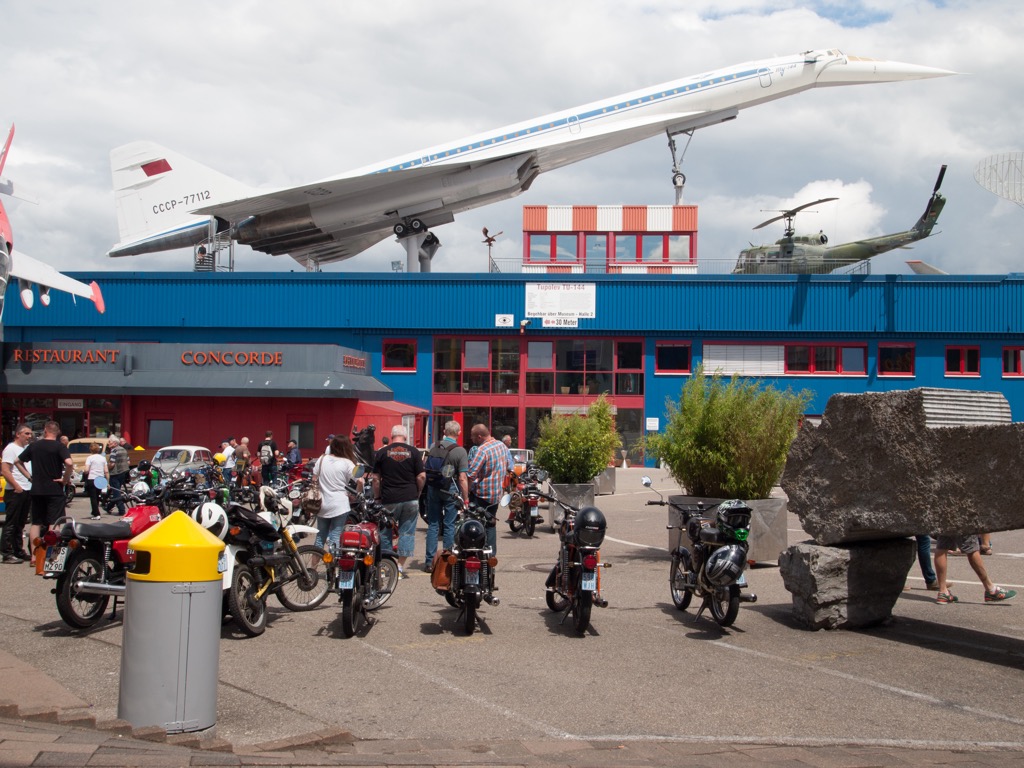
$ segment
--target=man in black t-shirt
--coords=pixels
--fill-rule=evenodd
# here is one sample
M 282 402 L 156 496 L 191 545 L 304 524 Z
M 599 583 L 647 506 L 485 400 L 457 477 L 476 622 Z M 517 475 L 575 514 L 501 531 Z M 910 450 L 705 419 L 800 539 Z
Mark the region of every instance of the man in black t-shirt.
M 20 455 L 15 463 L 18 468 L 30 481 L 31 514 L 30 541 L 33 545 L 37 538 L 64 513 L 66 505 L 65 486 L 72 482 L 73 464 L 68 448 L 59 441 L 60 431 L 59 425 L 53 421 L 46 421 L 42 439 L 29 444 Z M 29 462 L 33 466 L 30 472 L 26 466 Z
M 265 434 L 265 439 L 259 443 L 256 453 L 261 463 L 262 471 L 262 479 L 264 484 L 269 484 L 275 477 L 277 473 L 277 461 L 280 454 L 276 442 L 273 438 L 273 431 L 267 430 Z
M 372 478 L 374 496 L 387 506 L 400 525 L 397 551 L 400 577 L 407 578 L 404 569 L 407 559 L 414 554 L 416 521 L 419 513 L 419 497 L 426 479 L 420 450 L 409 444 L 405 427 L 399 425 L 392 428 L 390 442 L 375 454 Z M 382 534 L 382 548 L 392 549 L 391 529 L 386 526 Z

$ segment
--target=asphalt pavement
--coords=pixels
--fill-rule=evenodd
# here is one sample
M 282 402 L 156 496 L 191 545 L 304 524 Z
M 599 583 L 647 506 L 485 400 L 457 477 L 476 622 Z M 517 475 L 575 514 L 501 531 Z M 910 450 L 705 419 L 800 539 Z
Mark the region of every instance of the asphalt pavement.
M 965 558 L 951 558 L 951 577 L 962 602 L 937 606 L 914 565 L 890 623 L 867 631 L 810 632 L 797 627 L 776 566 L 759 566 L 747 574 L 758 603 L 742 605 L 735 626 L 722 630 L 709 616 L 675 610 L 668 595 L 666 510 L 643 505 L 651 495 L 639 482 L 645 472 L 665 494 L 679 492 L 662 470 L 618 470 L 616 494 L 597 497 L 610 522 L 601 556 L 614 567 L 601 574 L 608 609 L 594 609 L 590 629 L 582 638 L 545 607 L 543 582 L 557 552 L 557 539 L 546 524 L 529 540 L 499 527 L 498 606 L 483 606 L 478 632 L 466 636 L 422 569 L 423 529 L 417 533 L 417 554 L 394 596 L 356 638 L 343 639 L 333 596 L 317 610 L 295 614 L 274 603 L 266 634 L 249 639 L 225 623 L 220 640 L 216 727 L 204 733 L 169 735 L 156 728 L 136 729 L 117 719 L 122 633 L 121 613 L 86 632 L 72 632 L 59 620 L 50 586 L 25 565 L 0 565 L 0 765 L 695 765 L 752 764 L 781 765 L 1020 764 L 1024 757 L 1024 601 L 987 605 Z M 983 560 L 997 583 L 1024 591 L 1024 531 L 995 533 L 993 555 Z M 807 539 L 794 515 L 789 515 L 790 544 Z M 72 512 L 86 514 L 85 500 L 75 500 Z

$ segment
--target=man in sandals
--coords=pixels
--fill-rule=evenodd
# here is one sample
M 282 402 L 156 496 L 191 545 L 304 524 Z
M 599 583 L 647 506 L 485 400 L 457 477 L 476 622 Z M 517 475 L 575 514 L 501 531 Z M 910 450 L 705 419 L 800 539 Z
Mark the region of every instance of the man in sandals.
M 1016 596 L 1016 591 L 1001 588 L 990 580 L 981 557 L 978 535 L 958 536 L 938 535 L 934 560 L 939 592 L 936 598 L 937 604 L 946 604 L 958 602 L 958 597 L 952 593 L 946 580 L 947 576 L 948 553 L 958 549 L 965 557 L 985 588 L 985 603 L 1006 601 Z

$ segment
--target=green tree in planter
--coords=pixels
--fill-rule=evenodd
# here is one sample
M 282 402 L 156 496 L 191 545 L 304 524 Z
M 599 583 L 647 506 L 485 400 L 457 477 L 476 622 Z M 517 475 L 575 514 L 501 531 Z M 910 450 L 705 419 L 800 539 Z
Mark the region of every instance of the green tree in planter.
M 808 389 L 794 394 L 791 389 L 781 391 L 770 385 L 763 387 L 757 381 L 734 376 L 727 381 L 717 374 L 707 378 L 700 365 L 683 388 L 678 405 L 669 400 L 667 404 L 669 415 L 665 432 L 648 438 L 648 447 L 665 462 L 674 479 L 692 495 L 725 498 L 755 499 L 768 497 L 775 482 L 781 474 L 790 445 L 795 438 L 798 423 L 811 399 Z
M 621 438 L 616 431 L 610 406 L 603 395 L 590 405 L 586 414 L 557 415 L 542 419 L 539 428 L 540 435 L 535 451 L 535 462 L 549 473 L 551 482 L 558 484 L 578 484 L 591 482 L 595 476 L 603 472 L 621 445 Z

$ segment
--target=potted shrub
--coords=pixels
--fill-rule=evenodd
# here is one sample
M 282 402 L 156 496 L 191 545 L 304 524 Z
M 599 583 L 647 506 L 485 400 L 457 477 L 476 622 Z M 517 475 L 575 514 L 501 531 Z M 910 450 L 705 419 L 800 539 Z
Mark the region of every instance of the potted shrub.
M 789 448 L 796 435 L 799 422 L 811 398 L 808 389 L 795 394 L 790 388 L 782 391 L 752 379 L 724 379 L 720 374 L 706 377 L 701 364 L 684 386 L 678 404 L 668 402 L 668 418 L 664 432 L 647 437 L 648 448 L 664 462 L 674 480 L 691 495 L 689 504 L 699 499 L 712 504 L 724 499 L 737 498 L 745 500 L 754 510 L 751 533 L 751 559 L 776 560 L 778 551 L 786 547 L 785 504 L 784 499 L 770 499 L 771 491 L 781 474 Z M 754 551 L 759 537 L 765 537 L 766 546 Z
M 538 465 L 547 471 L 555 494 L 571 505 L 578 507 L 593 503 L 594 493 L 593 479 L 605 470 L 622 441 L 615 427 L 610 405 L 603 394 L 589 406 L 585 414 L 556 415 L 542 419 L 539 428 L 539 437 L 535 452 L 535 459 Z

